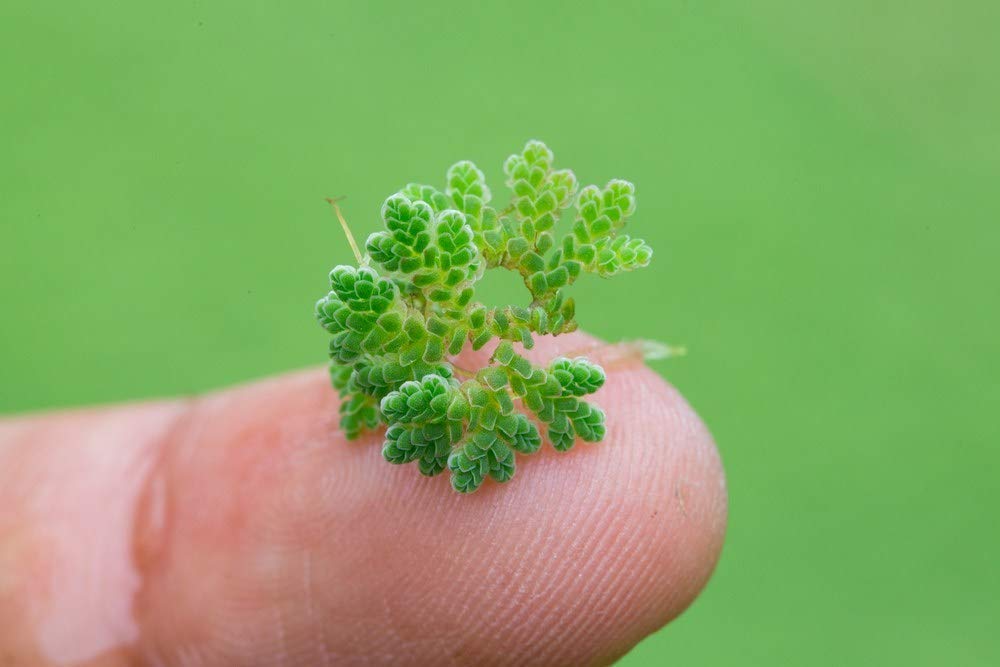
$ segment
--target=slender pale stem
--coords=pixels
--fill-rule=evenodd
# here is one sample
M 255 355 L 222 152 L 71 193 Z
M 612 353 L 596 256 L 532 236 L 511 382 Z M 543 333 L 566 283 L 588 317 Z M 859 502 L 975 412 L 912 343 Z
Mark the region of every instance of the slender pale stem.
M 326 200 L 332 207 L 341 225 L 346 237 L 359 265 L 364 263 L 363 259 L 349 226 L 343 215 L 339 206 L 338 202 L 344 198 L 344 196 L 333 198 L 326 198 Z

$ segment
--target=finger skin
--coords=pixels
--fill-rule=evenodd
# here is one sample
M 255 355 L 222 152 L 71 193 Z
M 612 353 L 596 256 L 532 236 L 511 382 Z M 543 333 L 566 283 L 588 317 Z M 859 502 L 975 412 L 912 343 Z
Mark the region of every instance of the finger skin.
M 107 576 L 131 602 L 132 633 L 122 632 L 122 643 L 77 659 L 97 664 L 138 659 L 139 663 L 178 665 L 468 664 L 555 665 L 607 664 L 682 611 L 705 585 L 718 557 L 725 529 L 726 497 L 720 461 L 708 432 L 684 400 L 649 369 L 633 364 L 615 368 L 593 400 L 609 414 L 605 442 L 518 458 L 515 479 L 503 485 L 488 482 L 472 496 L 453 493 L 445 476 L 422 478 L 414 466 L 392 466 L 381 458 L 378 434 L 346 443 L 337 428 L 337 400 L 323 371 L 302 372 L 207 396 L 183 406 L 175 403 L 133 408 L 133 419 L 150 425 L 131 429 L 136 462 L 128 468 L 141 482 L 106 504 L 128 506 L 126 529 L 134 578 Z M 62 631 L 40 650 L 37 640 L 23 649 L 51 662 L 59 641 L 75 636 L 65 626 L 88 626 L 63 609 Z M 560 349 L 576 349 L 590 340 L 578 335 L 540 342 L 530 356 L 545 362 Z M 7 427 L 8 440 L 37 440 L 51 418 Z M 63 430 L 94 428 L 87 420 L 115 420 L 117 412 L 62 415 Z M 33 549 L 23 547 L 13 559 L 23 573 Z M 34 587 L 23 582 L 9 597 L 14 605 Z M 0 630 L 0 646 L 15 645 L 5 630 Z M 22 630 L 37 637 L 37 617 Z

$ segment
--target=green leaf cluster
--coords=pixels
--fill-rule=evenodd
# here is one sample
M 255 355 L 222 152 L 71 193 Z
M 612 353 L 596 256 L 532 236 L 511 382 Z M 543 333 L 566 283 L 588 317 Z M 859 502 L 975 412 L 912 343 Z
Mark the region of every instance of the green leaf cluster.
M 331 381 L 341 394 L 341 426 L 350 439 L 385 422 L 384 459 L 397 464 L 416 462 L 422 474 L 430 476 L 449 470 L 453 487 L 461 493 L 476 491 L 488 476 L 501 484 L 515 475 L 515 453 L 531 454 L 542 446 L 541 424 L 552 447 L 565 452 L 579 439 L 595 443 L 605 436 L 605 412 L 581 398 L 598 390 L 606 380 L 603 369 L 583 358 L 557 358 L 545 367 L 537 367 L 515 351 L 514 342 L 530 350 L 535 335 L 558 334 L 576 330 L 575 304 L 565 291 L 585 272 L 605 277 L 647 266 L 653 253 L 644 241 L 619 233 L 635 211 L 635 187 L 623 179 L 581 188 L 572 170 L 555 168 L 553 152 L 540 141 L 529 141 L 521 152 L 508 157 L 502 166 L 511 201 L 498 211 L 483 173 L 471 161 L 459 161 L 447 171 L 444 190 L 414 182 L 387 198 L 381 208 L 382 229 L 368 237 L 360 266 L 336 266 L 330 273 L 330 292 L 316 303 L 316 319 L 330 335 Z M 475 286 L 489 268 L 507 270 L 520 275 L 530 298 L 525 306 L 488 307 L 475 300 Z M 487 366 L 474 372 L 461 369 L 453 360 L 467 346 L 478 349 L 495 340 L 499 342 Z

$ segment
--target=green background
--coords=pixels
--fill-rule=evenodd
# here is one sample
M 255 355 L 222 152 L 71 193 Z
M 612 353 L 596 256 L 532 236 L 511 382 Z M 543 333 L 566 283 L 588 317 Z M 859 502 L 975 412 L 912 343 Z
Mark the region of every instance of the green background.
M 631 230 L 650 241 L 657 253 L 651 268 L 607 282 L 588 280 L 576 291 L 582 327 L 609 339 L 645 336 L 689 345 L 690 356 L 656 366 L 685 393 L 711 426 L 727 464 L 732 520 L 724 557 L 705 595 L 675 624 L 640 644 L 622 664 L 998 665 L 998 374 L 1000 111 L 1000 5 L 994 2 L 565 2 L 441 3 L 53 2 L 5 0 L 0 7 L 0 285 L 0 412 L 194 392 L 324 360 L 326 338 L 310 314 L 330 266 L 351 258 L 323 196 L 348 195 L 344 210 L 361 237 L 374 229 L 380 200 L 410 179 L 439 183 L 447 166 L 461 157 L 476 160 L 500 192 L 500 162 L 529 138 L 541 138 L 587 183 L 622 176 L 637 183 L 640 205 Z M 496 301 L 521 293 L 504 281 L 489 288 Z

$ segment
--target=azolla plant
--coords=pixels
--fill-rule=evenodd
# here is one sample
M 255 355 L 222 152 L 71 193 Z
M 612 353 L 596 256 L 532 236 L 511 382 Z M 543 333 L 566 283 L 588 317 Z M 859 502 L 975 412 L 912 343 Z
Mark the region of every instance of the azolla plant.
M 330 273 L 331 291 L 316 303 L 316 319 L 330 334 L 331 379 L 342 395 L 341 426 L 350 440 L 382 423 L 387 425 L 382 453 L 391 464 L 417 462 L 420 472 L 431 477 L 449 469 L 453 488 L 463 494 L 477 490 L 487 476 L 501 483 L 513 478 L 516 452 L 528 455 L 540 449 L 542 438 L 537 424 L 543 424 L 549 443 L 560 452 L 570 449 L 577 440 L 599 442 L 605 435 L 605 412 L 581 398 L 599 389 L 606 379 L 602 368 L 584 358 L 559 358 L 539 368 L 515 351 L 515 342 L 530 350 L 534 336 L 575 331 L 574 302 L 564 292 L 585 272 L 607 277 L 648 265 L 653 251 L 645 242 L 620 232 L 635 209 L 635 187 L 624 179 L 580 188 L 572 170 L 554 168 L 552 152 L 540 141 L 529 141 L 522 152 L 509 156 L 502 167 L 512 196 L 507 206 L 497 211 L 483 173 L 470 161 L 457 162 L 447 171 L 445 189 L 411 183 L 387 199 L 380 210 L 385 229 L 368 237 L 363 257 L 355 246 L 359 266 L 336 266 Z M 490 268 L 519 273 L 531 297 L 526 306 L 487 307 L 476 300 L 476 284 Z M 495 340 L 499 341 L 487 366 L 474 372 L 461 369 L 452 359 L 468 345 L 477 350 Z M 572 210 L 572 228 L 557 238 L 556 226 Z

